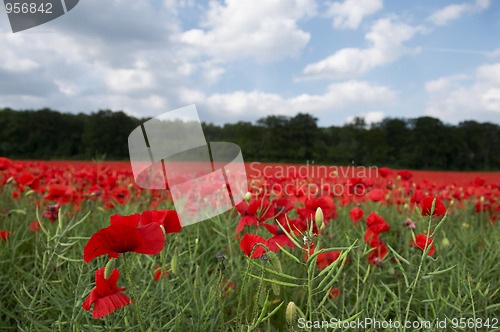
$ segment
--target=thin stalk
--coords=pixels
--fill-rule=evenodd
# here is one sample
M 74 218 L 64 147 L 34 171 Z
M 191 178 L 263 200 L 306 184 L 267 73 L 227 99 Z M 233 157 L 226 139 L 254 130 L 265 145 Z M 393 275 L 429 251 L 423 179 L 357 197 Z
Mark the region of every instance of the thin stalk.
M 137 315 L 140 328 L 141 332 L 145 332 L 144 331 L 140 314 L 140 310 L 138 300 L 133 283 L 132 282 L 129 271 L 125 253 L 124 252 L 123 257 L 125 270 L 128 281 L 134 297 L 136 310 Z

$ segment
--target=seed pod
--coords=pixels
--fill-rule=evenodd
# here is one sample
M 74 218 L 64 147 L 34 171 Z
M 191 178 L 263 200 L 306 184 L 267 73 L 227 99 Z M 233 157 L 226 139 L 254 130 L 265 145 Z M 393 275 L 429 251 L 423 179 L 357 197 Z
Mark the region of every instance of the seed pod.
M 269 251 L 267 254 L 269 257 L 269 259 L 274 270 L 280 273 L 282 272 L 282 269 L 281 264 L 278 258 L 274 252 Z
M 178 272 L 178 247 L 176 247 L 174 253 L 174 254 L 171 260 L 171 270 L 173 274 L 177 274 Z
M 286 309 L 286 319 L 289 325 L 293 325 L 295 322 L 297 314 L 297 310 L 296 306 L 294 302 L 289 302 Z
M 112 273 L 114 269 L 115 265 L 115 259 L 111 258 L 106 265 L 104 273 L 104 278 L 106 279 L 110 278 L 109 277 Z
M 274 294 L 277 296 L 279 296 L 280 292 L 280 286 L 278 284 L 271 282 L 271 286 Z M 271 278 L 274 280 L 276 280 L 276 278 L 274 277 Z

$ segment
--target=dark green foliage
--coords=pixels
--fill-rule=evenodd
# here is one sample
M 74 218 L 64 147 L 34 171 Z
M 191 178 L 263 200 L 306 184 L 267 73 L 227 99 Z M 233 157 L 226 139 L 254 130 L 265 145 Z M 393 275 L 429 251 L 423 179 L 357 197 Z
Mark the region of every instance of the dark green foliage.
M 500 170 L 500 126 L 492 123 L 480 123 L 473 121 L 464 121 L 455 126 L 446 124 L 435 118 L 425 117 L 411 119 L 387 118 L 369 127 L 362 118 L 356 118 L 351 124 L 321 128 L 317 126 L 317 118 L 307 114 L 300 113 L 293 117 L 273 115 L 260 119 L 255 123 L 241 122 L 221 126 L 202 123 L 207 141 L 227 141 L 236 143 L 241 147 L 246 161 L 304 163 L 347 165 L 353 162 L 357 165 L 376 165 L 397 168 L 445 170 Z M 132 130 L 149 119 L 137 119 L 120 112 L 105 110 L 90 114 L 65 114 L 46 109 L 35 111 L 15 111 L 7 108 L 0 111 L 0 156 L 18 159 L 90 159 L 98 155 L 106 155 L 108 159 L 128 160 L 127 138 Z

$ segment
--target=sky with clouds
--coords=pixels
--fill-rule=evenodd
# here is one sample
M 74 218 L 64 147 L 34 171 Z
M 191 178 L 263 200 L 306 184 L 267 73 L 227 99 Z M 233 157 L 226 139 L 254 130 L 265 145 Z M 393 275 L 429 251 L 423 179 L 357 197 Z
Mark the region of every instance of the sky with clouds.
M 44 107 L 72 113 L 88 113 L 101 109 L 121 110 L 136 117 L 154 116 L 195 103 L 202 121 L 219 124 L 240 121 L 253 121 L 272 114 L 293 116 L 301 111 L 318 117 L 320 126 L 340 125 L 356 116 L 364 116 L 367 122 L 376 122 L 385 117 L 415 117 L 429 115 L 454 124 L 464 120 L 500 123 L 500 0 L 407 1 L 395 0 L 237 0 L 215 1 L 169 0 L 82 0 L 72 11 L 46 24 L 13 34 L 4 8 L 0 8 L 0 107 L 19 109 L 38 109 Z

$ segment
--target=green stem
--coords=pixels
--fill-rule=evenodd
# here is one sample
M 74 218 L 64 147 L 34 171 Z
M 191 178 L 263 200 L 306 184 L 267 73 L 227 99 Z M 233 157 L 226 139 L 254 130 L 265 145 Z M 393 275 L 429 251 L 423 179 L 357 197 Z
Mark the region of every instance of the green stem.
M 264 280 L 265 269 L 263 267 L 262 270 L 259 286 L 255 303 L 254 312 L 252 315 L 252 326 L 254 323 L 254 315 L 256 320 L 258 317 L 258 308 L 260 300 L 260 295 L 262 288 L 262 287 Z
M 124 252 L 123 257 L 125 270 L 128 281 L 133 294 L 135 303 L 136 311 L 141 332 L 144 332 L 144 329 L 142 325 L 142 322 L 140 314 L 140 310 L 138 301 L 134 286 L 131 279 L 129 271 L 125 253 Z

